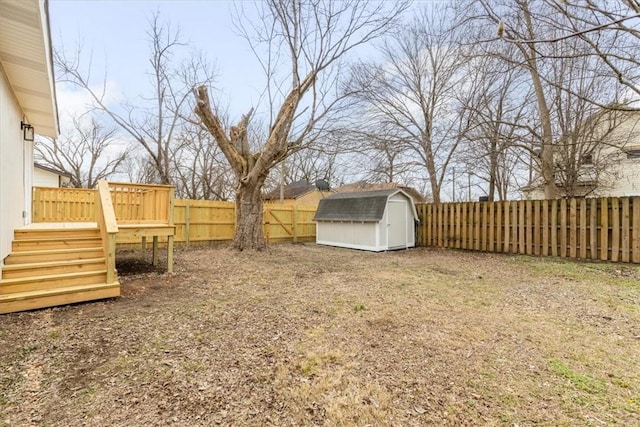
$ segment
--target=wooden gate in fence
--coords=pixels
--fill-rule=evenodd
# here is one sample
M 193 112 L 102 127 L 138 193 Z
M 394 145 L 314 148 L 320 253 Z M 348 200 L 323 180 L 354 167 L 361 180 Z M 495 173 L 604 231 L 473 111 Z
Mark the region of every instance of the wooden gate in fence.
M 640 263 L 640 197 L 604 198 L 514 201 L 431 204 L 419 204 L 417 208 L 421 222 L 419 226 L 419 245 L 424 246 L 435 246 L 493 252 L 499 252 L 566 257 L 585 259 Z

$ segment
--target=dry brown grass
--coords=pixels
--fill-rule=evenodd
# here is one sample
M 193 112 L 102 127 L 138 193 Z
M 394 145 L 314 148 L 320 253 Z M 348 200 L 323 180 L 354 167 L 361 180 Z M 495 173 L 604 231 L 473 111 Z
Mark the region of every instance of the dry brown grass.
M 192 425 L 356 425 L 638 425 L 640 410 L 640 269 L 626 265 L 579 263 L 550 259 L 425 249 L 376 254 L 308 245 L 277 245 L 262 253 L 235 253 L 224 247 L 177 252 L 177 275 L 167 276 L 149 272 L 122 277 L 124 297 L 115 300 L 0 316 L 0 425 L 39 425 Z M 120 264 L 123 272 L 134 263 Z

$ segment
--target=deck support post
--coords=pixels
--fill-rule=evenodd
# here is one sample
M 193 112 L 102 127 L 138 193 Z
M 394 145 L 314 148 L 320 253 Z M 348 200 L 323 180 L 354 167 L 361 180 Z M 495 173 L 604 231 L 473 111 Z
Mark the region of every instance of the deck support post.
M 152 253 L 152 263 L 154 267 L 157 267 L 158 263 L 158 236 L 153 236 Z
M 167 272 L 169 273 L 173 273 L 173 254 L 174 238 L 173 234 L 168 236 L 167 245 Z
M 142 251 L 146 251 L 147 247 L 147 238 L 146 236 L 142 236 L 141 241 L 141 247 Z

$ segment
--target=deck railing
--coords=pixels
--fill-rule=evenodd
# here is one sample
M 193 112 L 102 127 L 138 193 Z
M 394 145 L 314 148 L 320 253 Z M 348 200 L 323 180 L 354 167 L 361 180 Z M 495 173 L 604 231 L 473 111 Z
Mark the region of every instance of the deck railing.
M 109 284 L 114 283 L 116 279 L 115 263 L 116 259 L 116 239 L 118 231 L 118 227 L 108 183 L 105 181 L 99 181 L 98 185 L 97 194 L 95 198 L 95 215 L 102 238 L 103 249 L 105 257 L 106 271 L 107 276 L 106 281 Z
M 174 192 L 174 187 L 165 185 L 132 184 L 126 183 L 108 183 L 116 218 L 119 223 L 163 223 L 172 224 Z M 33 222 L 93 222 L 97 221 L 95 205 L 97 191 L 92 189 L 33 187 Z
M 172 224 L 172 219 L 174 192 L 174 187 L 166 185 L 133 184 L 125 183 L 109 183 L 117 219 L 119 223 L 163 223 Z
M 32 210 L 33 222 L 96 222 L 96 217 L 95 197 L 96 191 L 92 189 L 64 188 L 45 187 L 33 187 L 33 203 Z

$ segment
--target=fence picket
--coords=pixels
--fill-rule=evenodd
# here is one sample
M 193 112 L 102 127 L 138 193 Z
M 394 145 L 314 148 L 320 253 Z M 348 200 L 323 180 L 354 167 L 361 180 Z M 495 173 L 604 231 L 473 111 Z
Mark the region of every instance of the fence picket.
M 495 202 L 487 202 L 489 212 L 488 221 L 489 228 L 488 229 L 488 249 L 491 253 L 495 251 Z
M 548 200 L 542 200 L 542 222 L 541 226 L 542 238 L 542 250 L 541 252 L 543 256 L 547 256 L 549 253 L 549 227 L 550 229 L 549 220 L 549 205 Z
M 551 207 L 550 230 L 551 240 L 550 242 L 551 246 L 551 250 L 550 252 L 553 257 L 558 256 L 558 240 L 557 236 L 558 232 L 558 226 L 557 228 L 558 218 L 557 214 L 558 212 L 558 205 L 557 200 L 551 200 Z
M 612 199 L 611 202 L 611 257 L 611 261 L 617 262 L 619 258 L 620 234 L 620 227 L 619 204 L 619 199 Z
M 632 240 L 631 244 L 632 258 L 632 262 L 636 263 L 640 263 L 640 197 L 634 197 L 632 203 Z
M 570 205 L 569 218 L 569 255 L 572 259 L 577 257 L 577 201 L 576 199 L 571 199 L 569 205 Z
M 629 209 L 630 205 L 628 196 L 621 199 L 622 204 L 621 208 L 621 262 L 629 262 L 630 258 L 629 250 L 630 244 L 630 214 Z
M 579 219 L 580 232 L 579 233 L 580 238 L 579 247 L 580 251 L 579 258 L 584 259 L 588 258 L 587 257 L 587 202 L 584 198 L 580 200 Z
M 504 234 L 503 232 L 504 239 L 503 252 L 508 253 L 510 250 L 510 212 L 511 202 L 507 201 L 502 203 L 504 203 L 504 211 L 503 209 L 504 215 L 503 214 L 504 222 Z
M 496 252 L 502 252 L 502 243 L 503 237 L 502 222 L 503 208 L 504 202 L 495 202 L 496 208 L 496 249 L 495 247 Z
M 600 208 L 600 260 L 607 260 L 609 253 L 609 234 L 608 215 L 609 211 L 607 198 L 601 199 Z
M 567 199 L 561 199 L 559 204 L 560 214 L 559 224 L 560 238 L 560 257 L 567 257 L 567 243 L 568 245 L 567 236 Z
M 533 252 L 532 248 L 533 248 L 532 228 L 533 224 L 532 205 L 531 200 L 525 201 L 525 228 L 526 254 L 532 254 Z
M 591 199 L 590 203 L 589 220 L 590 249 L 591 260 L 598 260 L 598 201 L 597 199 Z

